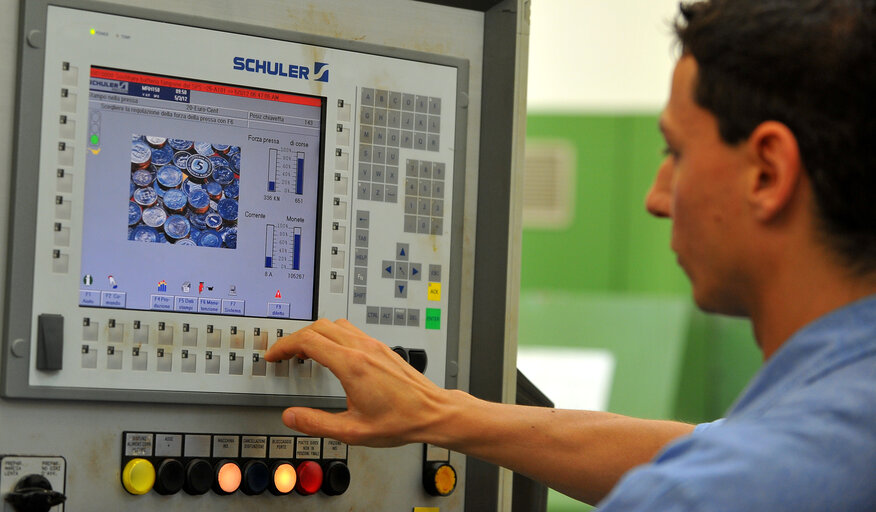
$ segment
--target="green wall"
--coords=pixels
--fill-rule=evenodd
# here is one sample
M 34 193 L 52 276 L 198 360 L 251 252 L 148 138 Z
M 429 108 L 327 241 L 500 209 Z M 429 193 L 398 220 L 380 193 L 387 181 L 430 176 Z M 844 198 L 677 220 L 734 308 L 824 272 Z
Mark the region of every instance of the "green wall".
M 689 286 L 669 247 L 670 224 L 667 220 L 651 218 L 644 209 L 644 198 L 662 156 L 664 144 L 657 128 L 657 115 L 599 116 L 587 115 L 529 115 L 527 119 L 527 139 L 561 139 L 569 141 L 576 150 L 577 170 L 574 220 L 569 228 L 560 230 L 523 229 L 521 290 L 537 289 L 638 292 L 688 295 Z

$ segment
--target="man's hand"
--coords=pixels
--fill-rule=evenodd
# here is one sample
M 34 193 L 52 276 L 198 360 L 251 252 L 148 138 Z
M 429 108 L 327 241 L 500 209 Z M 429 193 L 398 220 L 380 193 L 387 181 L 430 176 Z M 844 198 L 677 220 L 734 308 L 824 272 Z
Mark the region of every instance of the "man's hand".
M 347 410 L 337 414 L 309 408 L 292 407 L 283 412 L 283 421 L 290 428 L 309 435 L 333 438 L 350 444 L 383 447 L 424 441 L 423 437 L 426 431 L 445 414 L 449 400 L 448 391 L 438 387 L 412 367 L 385 344 L 369 336 L 344 319 L 333 322 L 321 318 L 309 326 L 278 340 L 265 354 L 265 359 L 272 362 L 294 358 L 309 358 L 328 368 L 340 381 L 347 395 Z

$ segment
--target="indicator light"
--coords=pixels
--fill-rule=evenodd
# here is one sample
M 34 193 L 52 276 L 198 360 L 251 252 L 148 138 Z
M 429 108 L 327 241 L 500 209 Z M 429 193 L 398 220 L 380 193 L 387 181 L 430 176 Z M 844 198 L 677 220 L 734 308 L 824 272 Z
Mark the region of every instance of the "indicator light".
M 221 460 L 216 464 L 215 479 L 213 489 L 217 494 L 226 495 L 234 493 L 240 487 L 242 479 L 242 473 L 240 467 L 234 462 L 227 460 Z
M 93 145 L 98 145 L 99 143 L 99 137 L 97 134 L 93 134 L 90 138 L 90 143 Z
M 297 467 L 298 481 L 294 489 L 301 495 L 310 495 L 315 493 L 321 488 L 323 481 L 323 471 L 320 465 L 313 461 L 304 461 Z
M 270 489 L 273 494 L 278 495 L 288 494 L 290 492 L 294 489 L 297 482 L 297 474 L 294 467 L 289 462 L 279 462 L 274 466 L 273 471 L 272 485 Z
M 136 495 L 143 495 L 150 491 L 154 485 L 156 477 L 156 472 L 153 464 L 145 459 L 140 458 L 136 458 L 129 461 L 125 466 L 122 473 L 122 480 L 124 488 L 130 493 Z
M 96 34 L 96 30 L 92 28 L 91 30 L 90 28 L 90 33 L 91 35 L 95 35 Z

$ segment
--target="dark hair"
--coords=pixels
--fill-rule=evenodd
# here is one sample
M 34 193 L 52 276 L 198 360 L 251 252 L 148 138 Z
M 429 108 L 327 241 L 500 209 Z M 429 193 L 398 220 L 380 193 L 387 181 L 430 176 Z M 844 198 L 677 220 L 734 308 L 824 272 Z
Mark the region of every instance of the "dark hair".
M 770 119 L 785 124 L 796 136 L 804 165 L 813 185 L 820 230 L 828 246 L 860 275 L 876 271 L 876 117 L 873 106 L 876 87 L 876 0 L 710 0 L 680 5 L 681 14 L 674 26 L 684 53 L 694 56 L 699 68 L 694 101 L 716 116 L 722 140 L 731 145 L 745 140 L 759 124 Z

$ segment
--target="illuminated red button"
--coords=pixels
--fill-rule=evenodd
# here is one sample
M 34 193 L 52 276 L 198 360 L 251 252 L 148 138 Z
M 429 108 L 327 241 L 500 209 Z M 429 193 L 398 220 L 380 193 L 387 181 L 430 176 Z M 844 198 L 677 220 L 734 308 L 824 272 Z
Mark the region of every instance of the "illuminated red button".
M 323 481 L 323 471 L 320 465 L 313 461 L 305 461 L 298 465 L 297 471 L 298 481 L 295 488 L 298 493 L 302 495 L 310 495 L 315 493 L 321 488 Z
M 298 479 L 294 466 L 287 462 L 278 462 L 273 469 L 273 475 L 270 487 L 271 494 L 282 495 L 287 494 L 294 489 Z
M 221 495 L 226 495 L 231 494 L 237 491 L 241 484 L 242 478 L 242 473 L 239 465 L 232 461 L 226 460 L 222 460 L 216 465 L 215 478 L 213 488 L 214 492 Z

